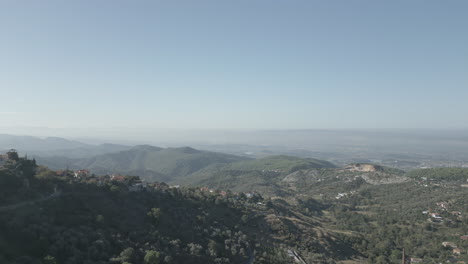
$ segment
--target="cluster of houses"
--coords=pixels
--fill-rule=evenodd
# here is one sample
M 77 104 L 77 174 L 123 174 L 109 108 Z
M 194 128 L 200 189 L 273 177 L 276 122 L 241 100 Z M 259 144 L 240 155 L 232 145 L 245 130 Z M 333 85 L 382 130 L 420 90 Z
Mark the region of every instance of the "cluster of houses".
M 87 178 L 92 175 L 90 173 L 88 170 L 83 169 L 81 170 L 77 170 L 79 171 L 74 172 L 74 177 L 77 178 Z
M 84 169 L 74 171 L 66 170 L 59 170 L 55 172 L 57 176 L 66 176 L 71 177 L 78 180 L 85 180 L 95 182 L 98 186 L 102 186 L 107 183 L 114 181 L 114 182 L 118 182 L 127 186 L 129 191 L 133 192 L 137 192 L 142 191 L 146 189 L 154 189 L 162 191 L 166 191 L 170 189 L 177 189 L 181 187 L 178 185 L 168 185 L 162 182 L 156 182 L 149 184 L 142 180 L 138 177 L 134 176 L 126 176 L 118 174 L 106 175 L 97 177 L 88 170 Z M 220 190 L 216 190 L 206 187 L 201 187 L 199 191 L 206 192 L 216 194 L 224 197 L 229 194 L 225 191 Z M 253 198 L 256 192 L 247 192 L 243 193 L 248 199 Z M 233 195 L 239 197 L 240 193 L 235 192 Z
M 220 191 L 208 188 L 209 187 L 202 187 L 201 186 L 200 191 L 205 192 L 213 193 L 218 194 L 222 196 L 227 196 L 227 192 L 223 191 Z
M 439 180 L 434 179 L 425 177 L 421 177 L 417 182 L 418 185 L 426 187 L 433 186 L 441 186 L 441 181 Z
M 212 193 L 220 195 L 224 197 L 227 196 L 228 193 L 225 191 L 220 190 L 216 190 L 206 187 L 201 187 L 199 191 Z M 243 194 L 249 199 L 253 198 L 257 193 L 253 191 L 254 192 L 244 192 Z M 236 192 L 231 193 L 236 197 L 239 197 L 240 193 Z
M 430 209 L 428 210 L 422 211 L 422 214 L 430 216 L 429 217 L 428 221 L 435 222 L 442 222 L 444 219 L 439 212 L 448 212 L 449 207 L 449 203 L 445 202 L 438 202 L 436 204 L 438 212 L 434 212 Z M 459 211 L 452 211 L 448 213 L 455 217 L 459 220 L 463 219 L 462 218 L 462 213 Z M 446 220 L 445 221 L 450 222 L 450 220 Z
M 412 263 L 410 264 L 417 263 L 424 263 L 422 258 L 408 258 L 405 263 Z M 450 259 L 445 262 L 449 263 L 466 264 L 464 261 L 459 261 L 456 259 Z
M 268 175 L 272 176 L 276 176 L 282 173 L 282 171 L 277 169 L 273 170 L 267 170 L 263 169 L 262 172 L 262 174 L 268 176 Z
M 360 179 L 361 177 L 360 175 L 356 175 L 353 177 L 349 177 L 345 179 L 346 184 L 347 183 L 351 183 Z M 338 176 L 337 177 L 338 179 Z
M 205 192 L 207 192 L 225 197 L 229 194 L 225 191 L 223 191 L 211 189 L 207 187 L 202 187 L 201 186 L 200 191 Z M 254 192 L 246 192 L 242 193 L 234 192 L 231 194 L 235 196 L 233 197 L 237 200 L 239 199 L 241 194 L 246 195 L 244 196 L 248 199 L 252 199 L 258 193 Z M 258 202 L 255 204 L 262 207 L 266 205 L 264 202 Z
M 451 185 L 450 182 L 443 180 L 439 180 L 425 177 L 421 177 L 420 179 L 416 181 L 416 184 L 422 186 L 426 187 L 433 186 L 446 187 L 449 185 Z M 468 184 L 460 184 L 461 187 L 468 187 Z M 466 182 L 468 182 L 468 179 L 466 179 Z M 458 182 L 457 184 L 459 184 Z
M 88 170 L 84 169 L 74 171 L 66 170 L 59 170 L 54 172 L 58 176 L 64 176 L 73 178 L 77 180 L 85 180 L 96 183 L 99 186 L 101 186 L 112 181 L 121 183 L 126 185 L 129 191 L 136 192 L 144 190 L 148 187 L 147 183 L 143 181 L 138 177 L 124 176 L 125 175 L 116 174 L 100 176 L 96 176 Z
M 452 253 L 455 255 L 459 255 L 462 254 L 462 249 L 459 248 L 455 243 L 451 242 L 442 242 L 442 246 L 445 248 L 452 249 Z
M 461 264 L 465 264 L 465 262 L 463 261 L 458 261 L 455 257 L 460 255 L 463 253 L 464 253 L 461 248 L 458 247 L 456 243 L 452 242 L 442 242 L 442 246 L 447 249 L 450 250 L 452 250 L 452 254 L 454 255 L 454 258 L 451 259 L 446 262 Z M 423 263 L 423 259 L 421 258 L 408 258 L 407 261 L 408 262 L 412 264 L 415 263 Z M 463 240 L 464 240 L 468 239 L 468 235 L 464 236 L 459 237 Z
M 348 193 L 338 193 L 336 197 L 334 198 L 339 199 L 340 199 L 348 195 L 346 194 Z
M 352 191 L 348 193 L 338 193 L 335 197 L 336 199 L 340 199 L 349 195 L 351 195 L 355 193 L 356 193 L 356 191 Z
M 9 161 L 12 157 L 13 156 L 17 156 L 17 151 L 14 149 L 10 149 L 9 151 L 4 154 L 0 154 L 0 167 L 3 167 L 7 161 Z
M 96 183 L 99 185 L 104 185 L 105 183 L 112 182 L 112 181 L 121 183 L 127 186 L 129 191 L 132 192 L 139 192 L 144 190 L 148 188 L 149 187 L 147 183 L 139 178 L 140 177 L 134 177 L 136 176 L 131 177 L 118 174 L 114 174 L 110 175 L 106 175 L 101 177 L 99 177 L 99 181 Z

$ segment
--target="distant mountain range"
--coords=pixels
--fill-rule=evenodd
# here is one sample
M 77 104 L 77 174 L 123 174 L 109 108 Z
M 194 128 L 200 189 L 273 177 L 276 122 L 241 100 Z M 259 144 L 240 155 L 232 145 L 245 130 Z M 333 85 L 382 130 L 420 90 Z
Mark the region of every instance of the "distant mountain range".
M 20 136 L 4 134 L 0 134 L 0 151 L 5 151 L 9 149 L 16 149 L 21 153 L 33 156 L 48 157 L 57 156 L 55 157 L 78 158 L 82 158 L 113 152 L 130 149 L 131 146 L 112 144 L 107 144 L 95 145 L 87 144 L 77 141 L 56 137 L 41 138 L 29 136 Z
M 329 177 L 348 174 L 359 175 L 369 183 L 380 183 L 406 180 L 398 177 L 400 173 L 381 166 L 354 166 L 350 169 L 342 169 L 327 161 L 309 158 L 302 158 L 284 155 L 274 155 L 257 159 L 215 152 L 198 150 L 190 147 L 172 148 L 163 148 L 147 145 L 129 146 L 110 144 L 94 145 L 58 138 L 46 138 L 22 137 L 6 135 L 0 135 L 0 148 L 6 149 L 15 148 L 21 153 L 28 153 L 37 160 L 38 164 L 57 170 L 68 168 L 73 170 L 86 169 L 97 175 L 118 174 L 139 176 L 143 179 L 150 182 L 157 181 L 190 186 L 206 186 L 211 188 L 226 189 L 245 192 L 254 190 L 273 196 L 277 195 L 284 196 L 289 189 L 286 185 L 293 183 L 299 188 L 303 185 L 315 184 L 318 176 Z
M 135 177 L 120 177 L 113 179 L 90 177 L 73 179 L 59 175 L 42 167 L 36 168 L 33 161 L 22 158 L 16 161 L 6 160 L 0 168 L 0 216 L 5 227 L 0 228 L 0 263 L 40 263 L 43 259 L 51 263 L 78 263 L 83 259 L 90 258 L 89 263 L 123 263 L 123 257 L 133 256 L 133 263 L 143 263 L 150 255 L 165 254 L 164 263 L 301 263 L 327 263 L 346 264 L 369 263 L 399 263 L 403 245 L 409 256 L 415 256 L 427 263 L 446 263 L 448 258 L 461 262 L 466 261 L 465 255 L 453 255 L 443 246 L 443 241 L 453 241 L 462 246 L 467 221 L 466 193 L 468 168 L 445 168 L 419 169 L 408 172 L 375 164 L 354 163 L 339 167 L 329 162 L 315 159 L 278 155 L 254 159 L 187 148 L 162 148 L 146 145 L 140 145 L 127 149 L 84 158 L 50 157 L 36 158 L 40 165 L 48 164 L 52 168 L 86 168 L 97 174 L 119 173 L 140 176 L 149 181 L 163 181 L 188 186 L 172 186 L 165 184 L 143 184 Z M 429 248 L 433 254 L 425 254 Z
M 36 157 L 38 163 L 53 169 L 62 169 L 66 168 L 75 169 L 87 169 L 98 175 L 118 173 L 116 174 L 137 175 L 148 181 L 160 181 L 171 182 L 175 180 L 189 175 L 202 169 L 215 164 L 225 164 L 248 160 L 249 158 L 213 152 L 203 151 L 197 150 L 189 147 L 175 148 L 162 148 L 146 145 L 139 145 L 126 150 L 118 151 L 90 157 L 86 158 L 76 159 L 60 157 Z
M 20 136 L 4 134 L 0 134 L 0 149 L 10 149 L 12 148 L 17 149 L 23 152 L 28 151 L 51 151 L 55 150 L 64 149 L 81 148 L 88 147 L 88 145 L 80 142 L 55 137 L 41 138 L 29 136 Z

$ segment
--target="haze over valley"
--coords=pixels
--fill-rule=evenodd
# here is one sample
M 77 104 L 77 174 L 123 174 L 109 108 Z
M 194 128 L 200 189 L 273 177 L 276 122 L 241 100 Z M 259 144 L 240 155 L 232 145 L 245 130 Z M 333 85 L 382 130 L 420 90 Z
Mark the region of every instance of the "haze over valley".
M 379 1 L 307 0 L 246 0 L 224 1 L 215 0 L 127 1 L 121 0 L 31 1 L 0 1 L 0 264 L 417 264 L 468 263 L 468 24 L 468 1 L 406 0 Z

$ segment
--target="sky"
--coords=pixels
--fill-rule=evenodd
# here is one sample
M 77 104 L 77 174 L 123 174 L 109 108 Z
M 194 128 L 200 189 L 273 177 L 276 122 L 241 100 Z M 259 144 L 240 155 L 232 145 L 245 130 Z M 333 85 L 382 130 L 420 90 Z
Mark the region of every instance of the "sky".
M 0 8 L 0 127 L 40 127 L 70 129 L 78 127 L 82 129 L 258 129 L 433 128 L 467 129 L 468 123 L 468 1 L 398 0 L 387 1 L 373 0 L 292 0 L 188 0 L 146 1 L 98 0 L 66 1 L 1 0 Z

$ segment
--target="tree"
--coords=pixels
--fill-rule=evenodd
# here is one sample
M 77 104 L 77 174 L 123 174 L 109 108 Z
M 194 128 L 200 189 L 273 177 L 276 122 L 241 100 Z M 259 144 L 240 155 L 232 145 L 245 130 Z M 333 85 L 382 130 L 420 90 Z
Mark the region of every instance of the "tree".
M 152 219 L 153 219 L 155 224 L 157 225 L 159 222 L 161 215 L 162 214 L 160 209 L 158 208 L 153 208 L 146 214 Z
M 242 223 L 245 224 L 246 224 L 249 218 L 247 215 L 243 215 L 241 218 Z
M 219 248 L 217 243 L 215 241 L 211 240 L 210 240 L 208 244 L 208 251 L 210 255 L 215 257 L 216 256 L 218 255 Z
M 17 150 L 11 150 L 7 152 L 7 156 L 9 160 L 19 161 L 19 156 L 17 152 L 15 151 Z
M 174 260 L 172 256 L 166 256 L 164 259 L 164 263 L 166 263 L 170 264 L 174 262 Z
M 52 179 L 56 176 L 55 172 L 52 171 L 48 169 L 43 169 L 42 171 L 36 174 L 36 178 L 41 179 Z
M 156 251 L 152 250 L 150 250 L 146 252 L 144 259 L 144 263 L 147 264 L 159 264 L 160 262 L 160 253 Z
M 273 203 L 270 198 L 267 198 L 265 204 L 266 207 L 268 208 L 272 208 L 273 207 Z
M 120 260 L 123 262 L 131 262 L 134 256 L 134 249 L 130 247 L 124 250 L 120 253 Z
M 104 224 L 105 219 L 103 215 L 100 214 L 96 216 L 96 222 L 100 224 Z
M 120 187 L 116 185 L 112 185 L 110 188 L 110 191 L 115 192 L 119 192 L 120 191 Z
M 55 258 L 53 256 L 47 255 L 48 256 L 44 257 L 43 262 L 43 264 L 57 264 L 57 262 Z
M 198 256 L 202 252 L 203 248 L 201 245 L 193 243 L 189 243 L 191 244 L 188 244 L 188 248 L 191 255 Z

